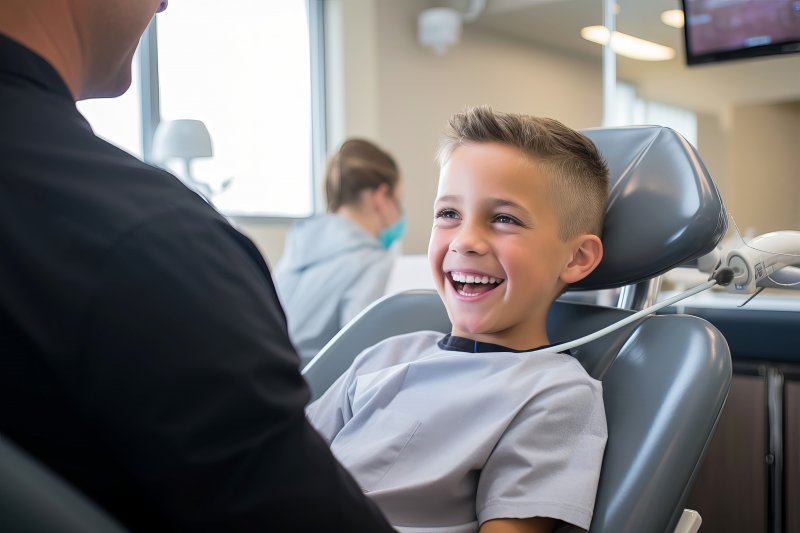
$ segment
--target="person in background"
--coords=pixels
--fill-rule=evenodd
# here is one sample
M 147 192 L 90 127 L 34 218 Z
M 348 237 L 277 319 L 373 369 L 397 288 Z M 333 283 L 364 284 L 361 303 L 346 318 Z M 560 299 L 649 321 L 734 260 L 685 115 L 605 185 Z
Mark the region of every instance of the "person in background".
M 307 531 L 387 532 L 392 530 L 307 422 L 303 412 L 309 397 L 268 268 L 253 244 L 196 194 L 168 173 L 150 166 L 96 137 L 76 108 L 75 100 L 122 95 L 131 82 L 131 61 L 141 35 L 155 13 L 168 7 L 166 0 L 2 0 L 0 12 L 0 286 L 0 437 L 12 441 L 81 490 L 132 531 L 250 532 Z
M 288 234 L 284 253 L 276 268 L 275 275 L 276 286 L 287 315 L 290 336 L 304 363 L 310 361 L 325 344 L 349 321 L 369 304 L 383 295 L 393 263 L 393 257 L 388 248 L 404 234 L 405 222 L 400 201 L 400 173 L 397 165 L 390 155 L 369 141 L 360 139 L 349 139 L 328 161 L 325 182 L 328 213 L 297 223 Z

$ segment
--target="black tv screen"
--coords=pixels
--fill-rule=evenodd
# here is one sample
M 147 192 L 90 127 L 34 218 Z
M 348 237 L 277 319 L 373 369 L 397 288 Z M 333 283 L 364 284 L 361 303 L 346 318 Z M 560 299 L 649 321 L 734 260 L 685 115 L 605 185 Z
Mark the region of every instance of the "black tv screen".
M 694 65 L 745 58 L 800 52 L 800 0 L 682 0 L 685 18 L 684 33 L 687 64 Z

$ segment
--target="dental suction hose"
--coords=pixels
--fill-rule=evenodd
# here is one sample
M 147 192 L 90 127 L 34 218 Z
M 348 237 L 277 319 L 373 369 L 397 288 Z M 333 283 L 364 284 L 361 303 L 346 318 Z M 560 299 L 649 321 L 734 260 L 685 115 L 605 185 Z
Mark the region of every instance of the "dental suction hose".
M 562 352 L 586 344 L 604 336 L 642 318 L 672 304 L 711 288 L 716 285 L 726 286 L 732 282 L 735 276 L 734 270 L 728 267 L 719 267 L 711 276 L 709 280 L 692 288 L 664 300 L 631 315 L 598 331 L 575 340 L 560 344 L 541 350 L 537 350 L 530 353 L 545 352 Z

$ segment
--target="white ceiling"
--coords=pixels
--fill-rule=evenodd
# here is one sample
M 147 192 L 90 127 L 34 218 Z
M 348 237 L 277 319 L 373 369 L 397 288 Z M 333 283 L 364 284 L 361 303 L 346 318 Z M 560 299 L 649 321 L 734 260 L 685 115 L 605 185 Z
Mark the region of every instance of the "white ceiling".
M 712 65 L 687 67 L 684 58 L 682 30 L 665 26 L 660 20 L 661 11 L 680 7 L 678 0 L 618 0 L 619 10 L 616 21 L 617 30 L 675 48 L 676 58 L 662 62 L 644 62 L 617 57 L 618 77 L 636 83 L 639 92 L 645 97 L 708 112 L 723 113 L 732 105 L 781 102 L 800 102 L 800 54 L 785 56 L 734 61 Z M 473 25 L 477 29 L 524 41 L 556 52 L 601 62 L 601 46 L 582 40 L 578 33 L 581 27 L 602 24 L 602 0 L 487 0 L 486 9 Z

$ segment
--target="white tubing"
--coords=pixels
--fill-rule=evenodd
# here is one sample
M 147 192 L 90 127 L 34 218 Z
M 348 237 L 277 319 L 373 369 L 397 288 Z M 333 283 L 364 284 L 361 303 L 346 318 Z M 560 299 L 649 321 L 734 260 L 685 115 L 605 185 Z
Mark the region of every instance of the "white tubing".
M 633 322 L 645 316 L 670 305 L 676 302 L 694 295 L 710 288 L 717 284 L 716 280 L 712 279 L 710 280 L 642 310 L 602 329 L 578 339 L 543 349 L 530 352 L 532 354 L 543 352 L 562 352 L 590 342 L 604 336 Z

